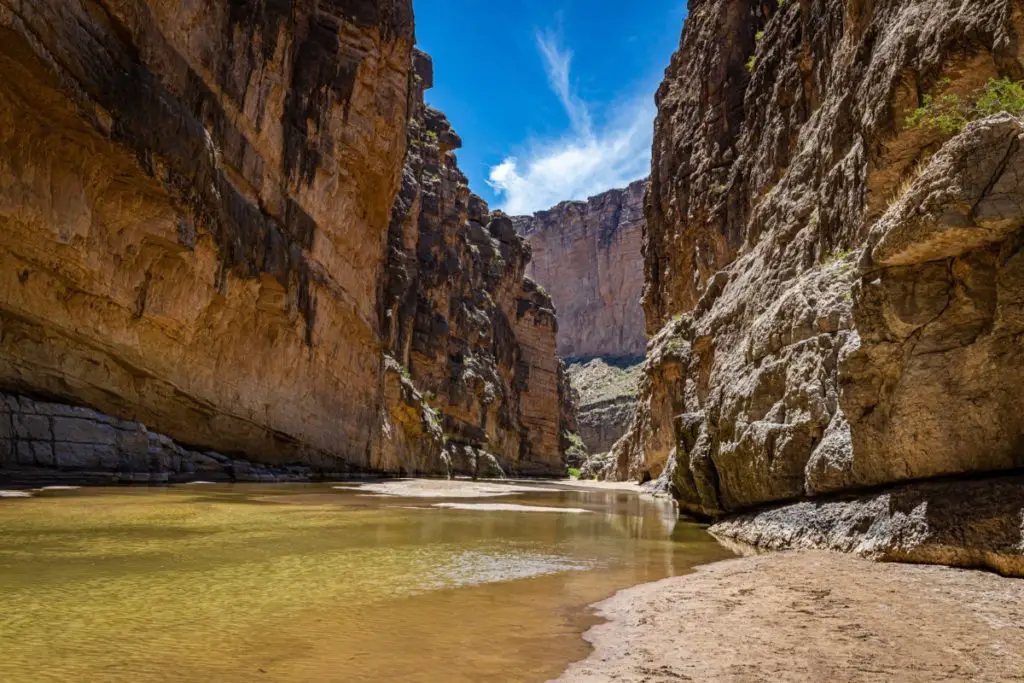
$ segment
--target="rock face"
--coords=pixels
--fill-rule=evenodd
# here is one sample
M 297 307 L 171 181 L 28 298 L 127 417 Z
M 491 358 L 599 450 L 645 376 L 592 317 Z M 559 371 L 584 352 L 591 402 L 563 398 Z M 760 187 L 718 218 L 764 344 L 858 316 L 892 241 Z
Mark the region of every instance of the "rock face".
M 321 471 L 478 472 L 475 455 L 454 463 L 442 453 L 449 418 L 480 427 L 479 434 L 457 424 L 452 445 L 485 446 L 511 470 L 533 473 L 560 471 L 558 370 L 550 303 L 521 278 L 529 251 L 513 237 L 508 219 L 490 221 L 482 207 L 475 216 L 487 228 L 487 253 L 469 259 L 468 200 L 456 184 L 416 193 L 415 219 L 399 236 L 433 278 L 420 294 L 452 304 L 421 314 L 393 310 L 393 283 L 404 276 L 395 260 L 393 209 L 426 174 L 453 174 L 452 140 L 436 140 L 441 153 L 416 171 L 417 139 L 434 125 L 420 103 L 424 76 L 415 70 L 411 0 L 272 2 L 167 2 L 163 0 L 0 0 L 0 389 L 95 409 L 109 416 L 140 423 L 200 450 L 239 454 L 269 465 L 300 463 Z M 445 384 L 441 374 L 461 362 L 452 341 L 470 329 L 490 341 L 464 335 L 468 347 L 489 343 L 493 357 L 480 363 L 480 382 L 453 369 L 444 376 L 465 378 Z M 414 352 L 429 346 L 435 369 L 400 351 L 393 331 L 409 320 Z M 460 297 L 476 288 L 488 320 L 457 320 Z M 415 421 L 426 436 L 411 452 L 394 427 Z M 443 419 L 414 385 L 426 377 Z M 493 406 L 486 422 L 479 406 Z M 461 239 L 466 249 L 447 249 Z
M 607 453 L 618 439 L 626 432 L 632 422 L 635 411 L 638 383 L 643 362 L 639 359 L 630 359 L 615 361 L 607 361 L 599 358 L 584 362 L 571 363 L 566 370 L 571 383 L 578 393 L 578 432 L 589 452 L 596 455 Z
M 693 3 L 682 41 L 659 91 L 652 174 L 647 206 L 645 313 L 652 340 L 634 428 L 616 447 L 612 477 L 662 477 L 689 513 L 714 517 L 769 504 L 928 479 L 1010 471 L 1024 466 L 1024 284 L 1024 150 L 1024 124 L 1006 113 L 975 121 L 957 135 L 934 127 L 908 125 L 909 116 L 931 96 L 974 100 L 994 79 L 1023 77 L 1024 4 L 1002 0 L 762 1 L 708 0 Z M 954 489 L 930 489 L 926 500 L 966 523 L 984 524 L 985 511 L 954 495 Z M 784 547 L 800 535 L 766 523 L 758 542 Z M 1018 543 L 995 543 L 1000 553 L 1024 552 L 1018 516 L 1011 503 L 995 515 L 1016 515 Z M 866 515 L 849 533 L 871 536 L 879 530 Z M 984 546 L 988 541 L 946 534 L 942 543 Z M 1018 502 L 1024 498 L 1024 487 L 1009 478 L 999 486 L 1014 490 Z M 931 555 L 953 564 L 973 553 Z M 899 533 L 883 543 L 899 545 Z
M 381 322 L 389 362 L 384 372 L 390 419 L 384 446 L 397 454 L 389 469 L 428 471 L 437 460 L 429 435 L 440 426 L 446 468 L 476 474 L 562 475 L 566 472 L 562 454 L 563 421 L 571 421 L 572 411 L 561 404 L 569 401 L 555 349 L 556 319 L 551 299 L 523 274 L 531 256 L 529 244 L 516 233 L 511 219 L 499 212 L 491 213 L 482 199 L 470 192 L 453 153 L 462 143 L 444 116 L 423 104 L 423 89 L 433 81 L 429 58 L 418 52 L 411 94 L 410 144 L 400 193 L 393 210 L 388 237 L 387 276 L 383 286 Z
M 181 446 L 165 435 L 150 431 L 141 423 L 121 420 L 84 408 L 33 400 L 26 397 L 0 395 L 0 460 L 8 478 L 20 484 L 44 483 L 65 478 L 69 480 L 104 484 L 129 482 L 146 483 L 167 483 L 197 481 L 252 482 L 306 482 L 317 476 L 309 466 L 294 465 L 273 467 L 240 459 L 233 459 L 216 452 L 197 452 Z
M 613 190 L 583 201 L 569 201 L 530 217 L 514 217 L 518 232 L 527 237 L 533 249 L 533 257 L 527 273 L 550 293 L 559 317 L 558 352 L 564 359 L 642 357 L 645 352 L 644 322 L 640 299 L 644 285 L 641 249 L 644 222 L 643 201 L 646 181 L 638 181 L 623 190 Z

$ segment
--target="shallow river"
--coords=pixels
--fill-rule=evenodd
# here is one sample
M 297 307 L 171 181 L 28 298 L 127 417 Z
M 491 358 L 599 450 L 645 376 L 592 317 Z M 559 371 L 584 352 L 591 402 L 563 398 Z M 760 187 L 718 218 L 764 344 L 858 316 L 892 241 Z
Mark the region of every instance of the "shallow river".
M 672 505 L 625 492 L 536 490 L 498 498 L 449 500 L 472 509 L 436 507 L 448 500 L 371 495 L 357 487 L 256 485 L 46 490 L 30 498 L 0 499 L 0 682 L 323 682 L 394 681 L 430 683 L 544 681 L 589 652 L 580 634 L 596 621 L 587 606 L 625 587 L 686 572 L 695 565 L 730 556 L 698 527 L 675 521 Z M 486 510 L 471 506 L 496 503 L 576 509 L 572 511 Z

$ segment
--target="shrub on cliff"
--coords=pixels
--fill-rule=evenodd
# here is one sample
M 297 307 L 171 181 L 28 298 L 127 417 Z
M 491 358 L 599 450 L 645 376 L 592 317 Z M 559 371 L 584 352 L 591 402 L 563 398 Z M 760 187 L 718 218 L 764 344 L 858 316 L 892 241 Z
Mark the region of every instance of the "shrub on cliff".
M 1015 116 L 1024 116 L 1024 81 L 1015 82 L 1007 78 L 990 80 L 985 86 L 968 98 L 953 94 L 945 94 L 936 98 L 930 94 L 924 96 L 921 105 L 906 120 L 906 128 L 926 127 L 937 130 L 944 135 L 951 136 L 961 132 L 968 123 L 1001 112 L 1007 112 Z M 948 79 L 940 82 L 940 87 L 946 87 L 949 83 Z

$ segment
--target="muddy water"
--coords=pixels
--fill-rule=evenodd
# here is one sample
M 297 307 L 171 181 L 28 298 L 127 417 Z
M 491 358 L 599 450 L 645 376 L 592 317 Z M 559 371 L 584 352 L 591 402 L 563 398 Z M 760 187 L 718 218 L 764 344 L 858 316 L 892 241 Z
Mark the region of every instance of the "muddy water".
M 670 505 L 624 492 L 542 491 L 452 503 L 503 503 L 583 510 L 574 512 L 434 507 L 445 500 L 372 496 L 351 487 L 242 485 L 43 491 L 30 498 L 0 498 L 0 681 L 179 682 L 335 682 L 386 681 L 427 682 L 544 681 L 589 652 L 580 635 L 594 620 L 586 606 L 622 588 L 688 571 L 692 566 L 728 556 L 701 528 L 676 522 Z

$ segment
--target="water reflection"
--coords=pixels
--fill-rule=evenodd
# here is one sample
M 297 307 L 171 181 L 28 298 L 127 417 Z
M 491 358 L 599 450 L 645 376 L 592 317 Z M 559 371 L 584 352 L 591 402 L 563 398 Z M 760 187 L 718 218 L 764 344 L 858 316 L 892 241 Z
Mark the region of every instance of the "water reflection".
M 371 497 L 326 486 L 215 486 L 157 489 L 87 489 L 37 492 L 33 497 L 0 500 L 0 681 L 314 681 L 542 681 L 587 652 L 579 634 L 592 620 L 585 606 L 623 587 L 672 575 L 729 554 L 697 527 L 677 524 L 671 504 L 620 492 L 526 491 L 499 500 L 516 504 L 588 510 L 587 514 L 443 509 L 421 499 Z

